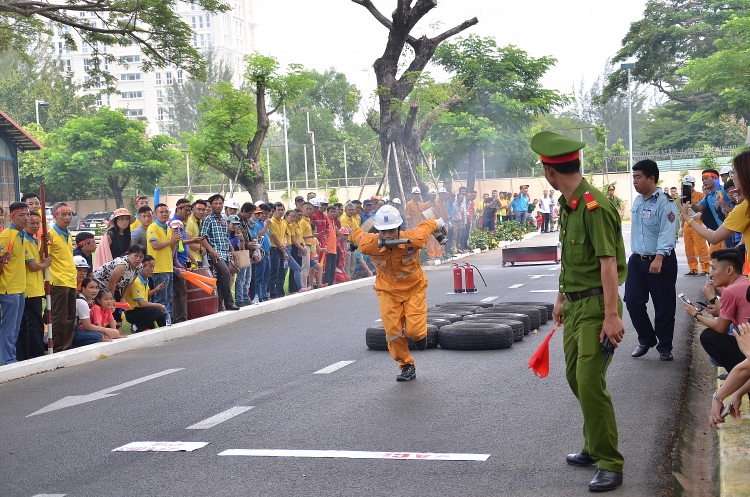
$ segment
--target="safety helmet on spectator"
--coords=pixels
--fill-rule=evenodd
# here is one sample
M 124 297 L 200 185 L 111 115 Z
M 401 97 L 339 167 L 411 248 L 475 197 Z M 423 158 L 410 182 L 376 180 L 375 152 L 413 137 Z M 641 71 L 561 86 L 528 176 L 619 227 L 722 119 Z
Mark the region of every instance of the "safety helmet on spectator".
M 414 187 L 411 193 L 414 194 L 421 194 L 421 191 L 419 187 Z
M 224 204 L 224 208 L 228 208 L 240 210 L 240 206 L 237 200 L 233 198 L 231 198 L 226 200 Z
M 694 176 L 690 175 L 686 175 L 683 179 L 683 182 L 695 183 L 696 181 Z
M 374 227 L 379 230 L 388 230 L 396 228 L 402 225 L 403 221 L 400 213 L 397 208 L 391 205 L 385 205 L 378 210 L 375 216 L 375 220 Z
M 88 268 L 89 266 L 86 260 L 83 256 L 79 255 L 75 255 L 73 259 L 76 268 Z

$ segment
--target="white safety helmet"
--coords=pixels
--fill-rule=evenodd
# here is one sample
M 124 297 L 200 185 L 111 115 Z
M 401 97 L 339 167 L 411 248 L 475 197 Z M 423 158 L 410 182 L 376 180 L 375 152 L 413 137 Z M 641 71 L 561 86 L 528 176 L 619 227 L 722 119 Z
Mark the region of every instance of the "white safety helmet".
M 732 167 L 728 166 L 723 166 L 720 172 L 720 175 L 729 174 L 731 175 L 733 171 Z
M 318 199 L 314 197 L 309 200 L 309 201 L 311 205 L 315 207 L 319 207 L 320 205 L 320 203 Z
M 441 186 L 438 190 L 438 193 L 447 193 L 447 192 L 446 188 L 442 187 Z
M 434 188 L 430 188 L 428 191 L 428 195 L 432 195 L 437 194 L 437 190 Z
M 391 203 L 397 205 L 401 205 L 402 203 L 400 199 L 399 198 L 396 198 L 392 199 Z
M 379 230 L 388 230 L 400 227 L 402 225 L 403 221 L 400 213 L 396 207 L 389 205 L 385 205 L 378 210 L 375 216 L 375 220 L 374 227 Z
M 89 266 L 86 260 L 83 256 L 77 255 L 73 258 L 76 269 L 77 268 L 88 268 Z
M 414 187 L 411 193 L 414 194 L 421 194 L 421 191 L 419 187 Z
M 683 182 L 695 183 L 696 181 L 694 176 L 690 175 L 686 175 L 683 179 Z
M 328 200 L 327 197 L 320 197 L 319 199 L 319 203 L 322 204 L 328 204 Z
M 386 196 L 383 196 L 381 199 L 383 202 L 387 204 L 389 201 L 390 203 L 390 197 Z
M 224 208 L 240 209 L 240 206 L 237 200 L 233 198 L 231 198 L 226 200 L 224 204 Z

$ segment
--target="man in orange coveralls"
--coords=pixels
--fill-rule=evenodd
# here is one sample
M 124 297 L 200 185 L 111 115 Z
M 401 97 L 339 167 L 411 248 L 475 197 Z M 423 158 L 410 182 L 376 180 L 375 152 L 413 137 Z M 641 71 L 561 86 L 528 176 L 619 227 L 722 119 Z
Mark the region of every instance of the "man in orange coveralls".
M 349 236 L 349 240 L 358 247 L 361 254 L 370 256 L 377 269 L 376 279 L 374 288 L 379 298 L 381 319 L 384 327 L 389 350 L 393 358 L 399 362 L 400 372 L 397 377 L 397 381 L 408 381 L 416 378 L 416 370 L 409 350 L 407 336 L 415 342 L 418 350 L 426 349 L 427 325 L 426 289 L 428 283 L 420 264 L 419 251 L 427 245 L 430 235 L 444 225 L 442 219 L 423 221 L 414 229 L 401 232 L 399 228 L 403 221 L 397 209 L 390 205 L 385 205 L 376 212 L 374 226 L 378 234 L 369 233 L 360 228 L 355 229 Z M 402 243 L 388 248 L 388 242 L 399 239 L 409 239 L 410 243 Z

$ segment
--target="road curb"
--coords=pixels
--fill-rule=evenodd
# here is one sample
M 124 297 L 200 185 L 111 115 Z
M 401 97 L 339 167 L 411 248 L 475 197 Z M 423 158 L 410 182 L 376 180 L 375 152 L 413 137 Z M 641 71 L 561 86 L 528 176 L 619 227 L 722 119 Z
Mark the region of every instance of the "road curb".
M 0 367 L 0 384 L 16 379 L 60 368 L 82 364 L 110 356 L 144 347 L 156 345 L 171 340 L 192 335 L 211 329 L 238 322 L 251 317 L 288 308 L 337 294 L 373 285 L 374 277 L 361 279 L 292 295 L 255 305 L 243 307 L 238 311 L 226 311 L 166 327 L 135 334 L 112 342 L 98 343 Z
M 721 425 L 718 431 L 719 448 L 718 452 L 719 458 L 719 497 L 750 497 L 750 415 L 745 414 L 739 419 L 727 418 L 727 422 Z M 717 389 L 724 381 L 717 380 L 716 385 Z M 725 372 L 723 368 L 719 368 L 720 373 Z

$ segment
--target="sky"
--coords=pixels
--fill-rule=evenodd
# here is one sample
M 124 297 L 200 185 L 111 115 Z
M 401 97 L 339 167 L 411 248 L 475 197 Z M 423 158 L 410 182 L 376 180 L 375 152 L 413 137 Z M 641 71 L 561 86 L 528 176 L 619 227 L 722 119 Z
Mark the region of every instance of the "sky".
M 531 57 L 552 56 L 558 61 L 541 82 L 547 87 L 570 95 L 574 83 L 578 84 L 582 77 L 589 86 L 604 69 L 606 61 L 616 53 L 631 23 L 641 19 L 646 0 L 603 1 L 599 0 L 522 0 L 518 1 L 478 0 L 439 0 L 438 5 L 417 26 L 411 34 L 431 36 L 473 17 L 478 17 L 478 24 L 461 33 L 495 37 L 499 46 L 514 45 L 526 51 Z M 361 91 L 365 101 L 371 97 L 376 85 L 372 64 L 383 53 L 388 31 L 363 7 L 348 0 L 253 0 L 257 50 L 263 54 L 276 56 L 283 66 L 292 63 L 299 63 L 310 69 L 322 71 L 333 66 Z M 388 18 L 396 4 L 396 0 L 374 0 L 374 4 Z M 440 79 L 441 73 L 433 69 L 433 74 Z

